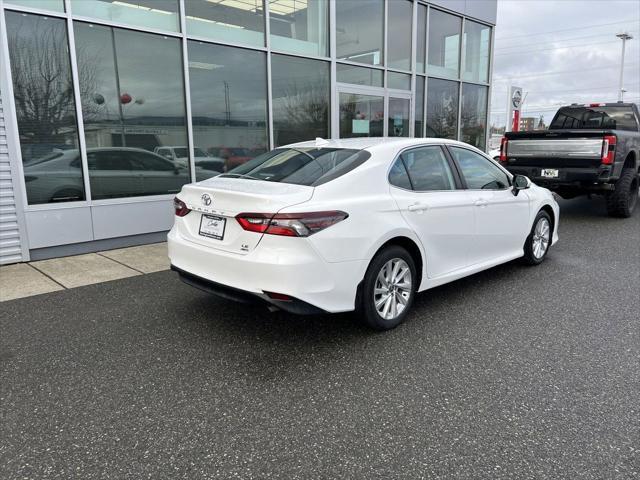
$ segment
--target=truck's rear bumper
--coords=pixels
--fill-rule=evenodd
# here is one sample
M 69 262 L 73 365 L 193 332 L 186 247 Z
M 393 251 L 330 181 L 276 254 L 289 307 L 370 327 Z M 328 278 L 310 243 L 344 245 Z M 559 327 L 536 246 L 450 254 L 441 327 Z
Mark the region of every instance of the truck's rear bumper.
M 506 165 L 506 168 L 513 174 L 525 175 L 538 185 L 542 186 L 551 190 L 568 189 L 574 189 L 586 192 L 593 192 L 614 190 L 615 179 L 611 176 L 611 170 L 607 168 L 584 168 L 566 167 L 556 168 L 558 171 L 558 178 L 543 177 L 541 174 L 543 168 L 535 166 L 516 166 Z

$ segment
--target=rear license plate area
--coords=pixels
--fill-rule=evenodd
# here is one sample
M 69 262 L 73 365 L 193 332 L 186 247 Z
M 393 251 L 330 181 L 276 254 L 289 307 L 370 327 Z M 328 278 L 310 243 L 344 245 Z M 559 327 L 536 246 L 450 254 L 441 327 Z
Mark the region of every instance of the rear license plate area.
M 559 176 L 559 170 L 557 169 L 542 169 L 541 172 L 541 177 L 548 178 L 558 178 Z
M 199 230 L 199 235 L 206 237 L 211 238 L 218 240 L 223 240 L 226 224 L 226 218 L 221 217 L 212 215 L 202 214 L 201 219 Z

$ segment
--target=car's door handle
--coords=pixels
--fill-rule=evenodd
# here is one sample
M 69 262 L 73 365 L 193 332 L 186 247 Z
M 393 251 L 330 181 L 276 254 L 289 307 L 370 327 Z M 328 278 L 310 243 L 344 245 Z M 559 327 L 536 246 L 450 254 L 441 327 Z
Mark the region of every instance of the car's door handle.
M 474 205 L 479 207 L 483 207 L 488 205 L 488 202 L 485 200 L 479 199 L 474 201 Z
M 424 203 L 414 203 L 416 204 L 409 205 L 408 208 L 409 211 L 421 212 L 429 209 L 429 205 Z

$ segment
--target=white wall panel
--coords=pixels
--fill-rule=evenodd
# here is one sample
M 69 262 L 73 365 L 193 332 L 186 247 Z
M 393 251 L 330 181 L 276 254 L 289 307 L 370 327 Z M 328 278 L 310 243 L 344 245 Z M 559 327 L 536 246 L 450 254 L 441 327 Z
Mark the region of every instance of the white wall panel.
M 33 249 L 72 243 L 84 242 L 93 240 L 92 224 L 90 207 L 86 206 L 76 207 L 64 207 L 53 209 L 29 211 L 25 212 L 27 227 L 29 234 L 29 248 Z
M 172 200 L 155 200 L 144 202 L 135 202 L 123 204 L 101 205 L 92 207 L 93 224 L 95 240 L 169 230 L 173 226 L 174 214 L 172 206 Z

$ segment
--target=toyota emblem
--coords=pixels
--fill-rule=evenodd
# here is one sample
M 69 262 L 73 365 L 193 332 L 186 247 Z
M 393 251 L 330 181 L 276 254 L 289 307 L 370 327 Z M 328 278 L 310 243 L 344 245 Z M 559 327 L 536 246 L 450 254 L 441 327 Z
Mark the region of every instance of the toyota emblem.
M 203 205 L 207 206 L 211 205 L 212 201 L 210 195 L 205 193 L 205 194 L 202 195 L 201 198 Z

